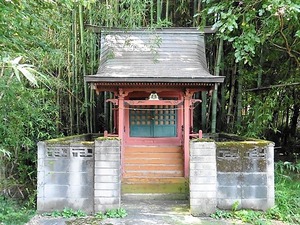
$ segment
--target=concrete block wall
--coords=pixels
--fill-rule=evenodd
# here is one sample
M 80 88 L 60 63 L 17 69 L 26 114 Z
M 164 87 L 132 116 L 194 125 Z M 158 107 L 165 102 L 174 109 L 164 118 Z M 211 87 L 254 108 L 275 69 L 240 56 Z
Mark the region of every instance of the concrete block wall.
M 92 204 L 94 193 L 93 188 L 94 178 L 93 174 L 94 168 L 94 159 L 93 154 L 94 148 L 93 144 L 89 145 L 84 145 L 79 143 L 55 144 L 47 145 L 46 142 L 38 142 L 38 161 L 37 208 L 38 212 L 50 212 L 56 210 L 62 210 L 65 208 L 71 208 L 75 210 L 82 210 L 88 213 L 93 213 L 94 209 Z
M 214 142 L 198 142 L 190 141 L 190 185 L 189 183 L 190 190 L 190 208 L 191 214 L 195 216 L 208 215 L 216 211 L 217 201 L 217 181 L 216 158 L 216 147 Z
M 274 205 L 274 145 L 271 143 L 263 145 L 253 141 L 249 143 L 243 142 L 238 143 L 234 148 L 234 146 L 226 147 L 226 144 L 217 144 L 217 179 L 218 183 L 217 188 L 217 207 L 223 209 L 231 209 L 234 203 L 238 201 L 240 209 L 241 208 L 260 210 L 266 210 Z
M 266 210 L 274 206 L 274 144 L 270 142 L 255 140 L 249 141 L 221 142 L 201 142 L 191 141 L 190 146 L 190 208 L 192 215 L 207 215 L 215 212 L 216 208 L 225 209 L 231 209 L 234 203 L 238 202 L 240 208 L 260 210 Z
M 102 211 L 102 212 L 112 208 L 119 208 L 121 203 L 121 157 L 120 140 L 95 140 L 95 157 L 94 188 L 94 211 L 97 212 Z

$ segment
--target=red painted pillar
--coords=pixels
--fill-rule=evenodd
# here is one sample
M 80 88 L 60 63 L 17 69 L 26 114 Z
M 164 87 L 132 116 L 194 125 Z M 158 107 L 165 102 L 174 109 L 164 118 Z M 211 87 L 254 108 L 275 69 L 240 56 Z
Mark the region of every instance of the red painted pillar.
M 192 95 L 190 91 L 188 90 L 186 90 L 184 97 L 184 132 L 184 136 L 183 134 L 184 140 L 184 175 L 186 178 L 189 177 L 189 143 L 190 125 L 190 118 L 191 114 L 190 113 L 191 97 Z
M 125 93 L 120 87 L 118 95 L 118 137 L 120 138 L 121 150 L 121 161 L 122 175 L 124 171 L 124 134 L 125 125 L 124 110 L 124 97 L 129 93 Z

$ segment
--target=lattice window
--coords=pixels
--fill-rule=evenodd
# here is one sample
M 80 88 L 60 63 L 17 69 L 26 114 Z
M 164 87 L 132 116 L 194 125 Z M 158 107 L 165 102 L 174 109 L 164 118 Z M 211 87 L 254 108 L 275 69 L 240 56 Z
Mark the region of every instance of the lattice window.
M 93 157 L 93 149 L 91 148 L 71 148 L 71 156 L 74 157 L 89 158 Z
M 131 106 L 130 111 L 130 135 L 134 137 L 172 137 L 176 136 L 177 132 L 177 113 L 176 106 L 168 106 L 170 105 L 163 106 L 157 105 L 155 106 L 151 105 L 149 106 Z
M 69 148 L 63 147 L 48 147 L 46 151 L 47 158 L 48 157 L 58 157 L 65 158 L 69 156 Z
M 219 157 L 217 158 L 226 159 L 234 159 L 239 158 L 239 153 L 237 149 L 219 149 L 218 152 L 217 156 Z
M 256 148 L 251 149 L 245 153 L 245 157 L 248 158 L 266 158 L 266 149 L 264 148 L 260 148 L 256 147 Z
M 175 125 L 176 123 L 176 117 L 175 106 L 155 106 L 154 117 L 154 121 L 155 125 Z
M 130 111 L 130 121 L 131 125 L 150 125 L 151 123 L 152 115 L 153 113 L 150 108 L 152 107 L 148 106 L 143 106 L 145 107 L 140 106 L 136 106 L 134 107 L 130 107 L 132 108 Z

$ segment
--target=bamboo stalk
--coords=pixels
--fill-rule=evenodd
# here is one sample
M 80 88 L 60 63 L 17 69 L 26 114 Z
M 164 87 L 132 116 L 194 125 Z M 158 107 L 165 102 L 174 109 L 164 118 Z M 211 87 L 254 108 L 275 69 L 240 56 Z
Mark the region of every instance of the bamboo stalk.
M 166 20 L 168 23 L 169 15 L 169 0 L 166 0 L 166 12 L 165 17 L 166 15 Z
M 237 128 L 239 128 L 241 124 L 242 108 L 242 75 L 243 71 L 242 64 L 239 65 L 239 70 L 238 85 L 237 102 L 237 107 L 236 120 L 236 124 Z
M 69 37 L 67 43 L 68 45 L 67 63 L 68 85 L 68 89 L 71 90 L 72 86 L 71 81 L 72 74 L 71 73 L 71 61 L 70 57 L 71 53 L 70 52 L 70 47 L 72 52 L 72 45 Z M 72 135 L 73 133 L 73 112 L 72 105 L 73 100 L 72 95 L 68 93 L 69 114 L 70 132 Z
M 206 132 L 207 128 L 207 122 L 206 124 L 207 120 L 207 93 L 206 91 L 202 91 L 201 94 L 202 103 L 201 104 L 201 116 L 202 128 L 203 132 Z
M 115 11 L 115 15 L 118 15 L 119 13 L 119 0 L 115 0 L 115 8 L 114 6 Z M 117 27 L 118 23 L 118 22 L 115 18 L 114 20 L 114 26 Z
M 211 127 L 211 131 L 212 133 L 216 133 L 216 129 L 217 111 L 217 94 L 218 90 L 217 85 L 215 85 L 215 89 L 213 93 L 212 102 L 212 116 Z M 220 72 L 220 65 L 222 57 L 223 49 L 223 39 L 221 38 L 219 42 L 218 50 L 217 55 L 216 65 L 215 67 L 214 74 L 215 76 L 219 76 Z
M 157 21 L 155 22 L 159 23 L 161 20 L 161 1 L 163 0 L 157 0 Z
M 201 12 L 201 2 L 202 1 L 198 0 L 198 6 L 197 11 L 198 13 Z M 200 15 L 197 19 L 197 25 L 201 24 L 200 23 Z M 204 23 L 204 25 L 205 25 L 205 24 Z
M 106 6 L 106 15 L 108 10 L 109 9 L 108 6 L 108 0 L 106 0 L 105 4 Z M 106 27 L 108 27 L 108 18 L 106 18 L 105 24 L 106 22 Z
M 257 79 L 257 87 L 259 88 L 261 86 L 262 80 L 263 69 L 264 59 L 265 58 L 263 54 L 263 45 L 261 46 L 260 59 L 260 66 Z
M 0 78 L 3 77 L 4 73 L 4 65 L 1 65 L 1 67 Z
M 96 34 L 90 34 L 90 64 L 90 74 L 92 74 L 94 73 L 93 68 L 94 70 L 94 66 L 95 60 L 94 62 L 94 57 L 96 53 L 95 52 L 95 48 L 96 44 L 94 41 L 94 35 Z M 94 107 L 89 107 L 89 111 L 88 112 L 89 114 L 90 132 L 93 133 L 95 129 L 94 128 L 94 116 L 93 111 L 94 113 Z M 90 89 L 90 90 L 89 96 L 90 102 L 94 101 L 94 90 Z M 89 23 L 92 24 L 93 24 L 92 12 L 91 10 L 93 9 L 90 9 L 89 12 Z
M 73 63 L 74 79 L 75 89 L 73 89 L 73 93 L 75 91 L 75 100 L 76 122 L 76 133 L 78 134 L 80 131 L 79 126 L 80 128 L 80 117 L 78 97 L 79 97 L 78 88 L 79 90 L 78 77 L 78 73 L 77 64 L 78 60 L 77 51 L 77 14 L 76 5 L 75 8 L 73 10 L 73 26 L 74 42 L 74 46 L 73 50 L 74 50 L 73 54 L 74 56 Z
M 153 27 L 154 17 L 153 11 L 154 9 L 153 3 L 154 5 L 153 0 L 151 0 L 150 7 L 150 19 L 151 29 Z
M 113 114 L 112 105 L 113 104 L 109 103 L 109 130 L 111 134 L 113 130 Z M 109 96 L 110 99 L 114 98 L 113 97 L 113 95 L 110 91 Z
M 79 19 L 80 35 L 81 53 L 81 57 L 82 67 L 83 77 L 86 76 L 86 63 L 84 45 L 84 34 L 83 15 L 83 8 L 81 4 L 79 4 Z M 88 133 L 91 132 L 90 127 L 89 121 L 89 117 L 88 102 L 89 104 L 88 97 L 88 89 L 87 84 L 88 83 L 84 82 L 84 103 L 85 115 L 85 119 L 86 129 Z
M 57 88 L 56 100 L 57 108 L 59 109 L 58 112 L 58 116 L 56 118 L 56 128 L 58 132 L 60 129 L 61 112 L 60 101 L 60 87 Z M 61 78 L 61 67 L 58 67 L 58 73 L 57 77 L 59 81 Z
M 130 0 L 130 6 L 129 10 L 130 14 L 129 19 L 129 23 L 130 27 L 133 27 L 133 2 L 134 1 Z
M 236 75 L 237 67 L 235 63 L 233 71 L 231 75 L 231 86 L 229 100 L 227 114 L 227 123 L 229 126 L 230 122 L 232 115 L 233 102 L 235 87 Z
M 197 12 L 198 2 L 199 1 L 195 0 L 194 0 L 193 4 L 194 2 L 193 7 L 193 13 L 195 16 Z M 197 17 L 193 17 L 193 27 L 197 26 L 196 25 L 197 19 Z

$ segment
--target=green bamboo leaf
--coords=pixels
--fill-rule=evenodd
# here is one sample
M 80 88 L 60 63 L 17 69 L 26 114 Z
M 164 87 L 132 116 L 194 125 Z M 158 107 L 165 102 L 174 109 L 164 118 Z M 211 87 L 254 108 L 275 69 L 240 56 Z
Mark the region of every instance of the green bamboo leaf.
M 22 56 L 20 56 L 16 58 L 12 60 L 11 59 L 11 64 L 14 65 L 15 65 L 19 64 L 22 58 Z
M 30 72 L 29 72 L 28 68 L 30 68 L 31 67 L 26 68 L 26 64 L 21 64 L 23 65 L 18 65 L 17 68 L 25 77 L 29 82 L 35 86 L 38 86 L 37 81 L 34 75 Z
M 35 79 L 39 81 L 45 85 L 48 89 L 50 89 L 52 88 L 48 85 L 50 81 L 48 78 L 48 77 L 34 69 L 34 68 L 29 67 L 29 68 L 26 69 L 33 74 L 37 75 L 39 76 L 35 76 Z
M 15 65 L 12 65 L 13 70 L 15 75 L 19 82 L 21 81 L 19 71 Z

